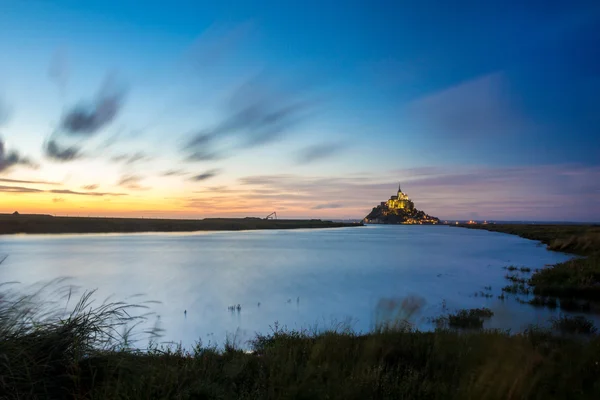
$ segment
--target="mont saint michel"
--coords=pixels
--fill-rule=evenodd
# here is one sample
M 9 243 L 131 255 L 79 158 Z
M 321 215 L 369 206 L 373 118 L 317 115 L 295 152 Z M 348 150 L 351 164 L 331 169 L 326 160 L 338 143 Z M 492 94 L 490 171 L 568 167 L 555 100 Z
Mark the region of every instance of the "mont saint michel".
M 401 190 L 401 186 L 399 185 L 397 194 L 390 197 L 390 199 L 373 208 L 371 212 L 363 219 L 364 223 L 379 224 L 435 224 L 439 223 L 439 219 L 429 215 L 423 211 L 416 209 L 412 200 Z

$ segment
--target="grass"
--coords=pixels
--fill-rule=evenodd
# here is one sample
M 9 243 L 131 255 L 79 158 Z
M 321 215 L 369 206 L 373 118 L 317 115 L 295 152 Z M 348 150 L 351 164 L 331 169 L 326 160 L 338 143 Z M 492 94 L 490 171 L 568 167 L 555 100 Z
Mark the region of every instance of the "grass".
M 560 300 L 560 308 L 563 310 L 568 311 L 579 312 L 577 311 L 587 312 L 591 311 L 591 304 L 586 301 L 581 301 L 574 299 L 564 298 Z
M 582 316 L 560 316 L 551 319 L 552 327 L 562 333 L 579 334 L 594 334 L 597 332 L 597 328 L 594 326 L 593 322 Z
M 516 335 L 495 331 L 462 331 L 441 329 L 434 332 L 418 332 L 405 323 L 379 325 L 371 334 L 358 334 L 348 329 L 322 332 L 291 331 L 275 327 L 269 335 L 257 335 L 249 345 L 252 352 L 243 351 L 233 342 L 226 342 L 222 348 L 199 344 L 190 350 L 153 344 L 145 351 L 134 350 L 129 339 L 139 318 L 130 316 L 140 307 L 119 303 L 105 303 L 94 308 L 89 292 L 67 314 L 60 308 L 39 302 L 44 296 L 20 296 L 2 289 L 0 310 L 0 399 L 313 399 L 409 399 L 432 398 L 455 399 L 542 398 L 594 398 L 600 395 L 599 366 L 600 338 L 593 334 L 585 341 L 535 329 Z M 448 321 L 466 327 L 493 314 L 489 309 L 460 310 L 448 316 Z M 411 317 L 423 304 L 418 300 L 406 299 L 400 303 L 404 317 Z
M 528 225 L 504 224 L 489 224 L 485 225 L 462 225 L 470 229 L 480 229 L 517 235 L 528 239 L 540 241 L 550 250 L 565 252 L 581 256 L 546 268 L 535 270 L 528 282 L 536 296 L 545 297 L 556 297 L 561 299 L 561 309 L 564 299 L 567 308 L 571 305 L 570 300 L 600 301 L 600 225 L 552 225 L 532 224 Z M 530 268 L 510 266 L 504 268 L 510 271 L 532 272 Z M 520 290 L 513 285 L 511 290 Z
M 533 274 L 529 281 L 530 285 L 534 286 L 534 293 L 543 296 L 553 296 L 561 298 L 575 298 L 591 300 L 600 300 L 600 254 L 596 254 L 583 258 L 575 258 L 562 263 L 557 264 L 552 267 L 543 269 Z
M 479 329 L 483 327 L 484 320 L 493 316 L 493 312 L 487 308 L 480 308 L 478 309 L 466 309 L 458 310 L 457 312 L 448 314 L 448 315 L 435 318 L 432 321 L 440 327 L 444 327 L 468 329 Z
M 513 275 L 507 274 L 506 276 L 505 274 L 505 279 L 509 280 L 514 283 L 520 284 L 524 284 L 527 283 L 527 280 L 518 276 L 519 275 Z
M 539 296 L 535 296 L 535 297 L 529 300 L 527 303 L 536 307 L 547 307 L 551 309 L 555 309 L 558 307 L 558 303 L 556 299 L 557 298 L 549 297 L 548 298 Z
M 588 255 L 600 252 L 600 225 L 562 225 L 540 224 L 479 224 L 477 225 L 458 225 L 461 227 L 472 229 L 479 229 L 516 235 L 527 239 L 539 241 L 546 245 L 550 250 L 565 252 L 580 255 Z
M 49 215 L 20 215 L 0 214 L 0 234 L 29 233 L 39 234 L 44 233 L 104 233 L 159 232 L 221 231 L 226 230 L 232 231 L 247 230 L 270 229 L 330 228 L 353 226 L 361 226 L 363 223 L 350 223 L 326 221 L 317 219 L 307 220 L 294 220 L 280 219 L 276 220 L 256 218 L 210 218 L 199 220 L 139 218 L 108 218 L 86 217 L 56 217 Z
M 502 288 L 502 291 L 507 293 L 514 294 L 523 294 L 528 295 L 530 292 L 530 290 L 525 284 L 521 283 L 513 283 L 512 285 L 508 285 Z

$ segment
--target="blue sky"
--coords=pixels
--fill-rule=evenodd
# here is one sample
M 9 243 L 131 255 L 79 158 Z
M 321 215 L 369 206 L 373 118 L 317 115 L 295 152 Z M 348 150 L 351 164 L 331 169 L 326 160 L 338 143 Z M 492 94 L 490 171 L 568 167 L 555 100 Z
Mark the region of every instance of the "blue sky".
M 1 189 L 0 210 L 8 212 L 21 203 L 25 210 L 70 213 L 196 217 L 219 215 L 261 215 L 272 208 L 289 217 L 361 218 L 374 205 L 391 195 L 400 179 L 419 208 L 442 218 L 600 220 L 600 111 L 596 100 L 600 87 L 600 5 L 596 2 L 553 2 L 542 6 L 520 2 L 403 2 L 399 1 L 297 2 L 258 2 L 144 1 L 66 1 L 0 0 L 0 134 L 7 154 L 0 154 L 0 178 L 61 184 L 63 193 L 51 192 L 41 183 Z M 17 151 L 22 162 L 8 161 L 7 151 Z M 91 190 L 105 195 L 84 194 Z

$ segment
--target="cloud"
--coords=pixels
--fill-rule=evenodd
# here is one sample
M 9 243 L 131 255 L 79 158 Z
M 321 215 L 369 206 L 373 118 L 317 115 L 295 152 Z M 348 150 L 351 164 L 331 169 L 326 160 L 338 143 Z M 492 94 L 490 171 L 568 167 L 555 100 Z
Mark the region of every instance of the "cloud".
M 61 96 L 65 96 L 66 92 L 66 89 L 69 77 L 68 58 L 66 50 L 64 49 L 59 49 L 53 54 L 48 70 L 48 76 L 57 86 L 60 92 Z
M 75 146 L 67 147 L 62 147 L 56 140 L 52 139 L 47 141 L 44 148 L 44 152 L 49 159 L 62 162 L 71 161 L 82 158 L 83 156 L 80 148 Z
M 4 101 L 2 97 L 0 97 L 0 127 L 4 125 L 4 124 L 8 122 L 11 116 L 11 110 L 7 103 Z
M 14 186 L 6 186 L 0 185 L 0 192 L 15 193 L 40 193 L 44 192 L 43 190 L 31 188 Z
M 37 181 L 23 180 L 19 180 L 4 178 L 0 178 L 0 182 L 11 183 L 19 183 L 32 184 L 53 185 L 60 185 L 60 183 L 43 181 Z
M 93 196 L 97 197 L 110 196 L 124 196 L 128 194 L 124 193 L 120 193 L 102 192 L 80 192 L 64 189 L 60 189 L 62 190 L 51 190 L 45 191 L 49 193 L 62 194 L 74 195 L 87 196 Z
M 266 209 L 293 204 L 288 208 L 298 216 L 309 216 L 306 212 L 316 204 L 344 204 L 334 215 L 362 218 L 371 208 L 393 195 L 400 180 L 403 190 L 412 198 L 418 208 L 441 218 L 452 219 L 469 219 L 476 213 L 485 219 L 508 220 L 543 220 L 600 221 L 600 168 L 575 164 L 559 164 L 555 165 L 502 167 L 475 166 L 471 167 L 435 166 L 377 173 L 369 179 L 346 177 L 316 177 L 292 175 L 262 175 L 240 178 L 240 186 L 249 192 L 243 195 L 246 202 Z M 269 201 L 260 194 L 261 190 L 267 190 L 273 200 Z
M 124 103 L 125 93 L 125 89 L 117 83 L 114 76 L 108 76 L 105 80 L 96 98 L 86 104 L 79 104 L 68 111 L 64 116 L 60 125 L 60 130 L 70 136 L 77 136 L 88 137 L 95 134 L 114 120 L 118 115 Z
M 534 126 L 519 111 L 514 97 L 510 90 L 508 80 L 503 73 L 493 73 L 457 85 L 420 98 L 409 104 L 406 110 L 406 116 L 417 132 L 426 133 L 449 138 L 470 139 L 480 137 L 500 137 L 523 134 Z
M 5 148 L 5 142 L 0 138 L 0 173 L 7 171 L 15 166 L 20 165 L 31 167 L 37 167 L 29 158 L 21 156 L 18 152 L 14 151 L 7 152 Z
M 142 186 L 141 187 L 140 183 L 144 178 L 138 175 L 125 175 L 119 180 L 118 185 L 132 190 L 148 190 L 151 188 Z
M 297 162 L 300 164 L 306 164 L 311 163 L 316 161 L 320 161 L 331 157 L 337 154 L 345 148 L 345 145 L 340 143 L 322 143 L 309 146 L 300 151 L 297 157 Z
M 268 144 L 279 139 L 288 133 L 307 117 L 315 102 L 308 99 L 301 91 L 305 89 L 291 88 L 260 75 L 247 81 L 235 89 L 224 106 L 222 119 L 212 127 L 199 130 L 186 144 L 183 150 L 187 154 L 186 159 L 190 161 L 202 161 L 219 159 L 225 156 L 214 149 L 221 139 L 233 139 L 234 144 L 229 146 L 229 150 L 245 149 Z
M 165 177 L 176 176 L 184 176 L 189 174 L 190 173 L 186 171 L 181 169 L 171 169 L 173 170 L 168 170 L 161 173 L 161 176 Z
M 213 148 L 218 135 L 214 132 L 204 133 L 206 132 L 201 132 L 192 137 L 187 143 L 183 150 L 188 152 L 188 156 L 185 158 L 189 161 L 213 161 L 224 157 L 216 152 Z
M 0 186 L 0 192 L 15 193 L 43 193 L 64 194 L 69 195 L 92 196 L 102 197 L 105 196 L 123 196 L 128 195 L 125 193 L 112 193 L 90 192 L 80 192 L 69 190 L 44 190 L 32 188 L 16 186 Z
M 247 39 L 254 29 L 254 24 L 250 21 L 231 28 L 216 25 L 212 26 L 197 39 L 188 52 L 187 57 L 196 68 L 203 70 L 208 66 L 212 66 L 222 60 L 227 56 L 232 54 L 234 49 Z
M 52 202 L 57 203 L 65 202 L 65 199 L 63 198 L 54 198 L 53 197 Z
M 310 208 L 315 210 L 326 209 L 330 209 L 343 208 L 343 205 L 338 203 L 325 203 L 321 204 L 318 204 Z
M 92 184 L 90 185 L 86 185 L 82 187 L 83 189 L 88 190 L 95 190 L 100 186 L 96 184 Z
M 196 175 L 189 178 L 189 180 L 194 181 L 203 181 L 211 178 L 219 174 L 221 170 L 213 169 L 200 174 Z
M 122 154 L 111 157 L 112 162 L 122 162 L 125 164 L 130 165 L 138 162 L 142 162 L 149 161 L 153 159 L 153 157 L 149 156 L 143 152 L 138 152 L 131 154 Z

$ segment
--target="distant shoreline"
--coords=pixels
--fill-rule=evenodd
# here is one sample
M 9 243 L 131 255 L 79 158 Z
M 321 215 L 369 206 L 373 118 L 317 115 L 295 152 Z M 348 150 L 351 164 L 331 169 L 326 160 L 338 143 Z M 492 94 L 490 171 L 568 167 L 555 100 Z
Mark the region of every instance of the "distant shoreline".
M 122 233 L 163 232 L 225 231 L 288 229 L 306 229 L 329 228 L 352 227 L 363 226 L 363 223 L 334 222 L 316 219 L 306 220 L 246 218 L 211 218 L 194 220 L 189 219 L 115 218 L 81 217 L 57 217 L 49 215 L 40 215 L 22 214 L 18 215 L 6 214 L 0 214 L 0 235 L 15 234 L 49 234 Z

